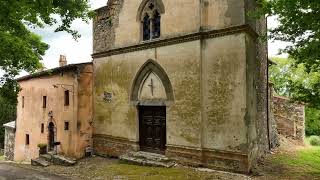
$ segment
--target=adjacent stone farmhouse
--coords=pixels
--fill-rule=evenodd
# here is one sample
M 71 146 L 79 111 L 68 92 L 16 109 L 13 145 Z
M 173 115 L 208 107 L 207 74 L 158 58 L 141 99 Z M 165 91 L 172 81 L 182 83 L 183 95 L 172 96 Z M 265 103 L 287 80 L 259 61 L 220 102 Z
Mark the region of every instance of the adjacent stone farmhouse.
M 93 48 L 94 84 L 93 99 L 94 103 L 93 146 L 95 153 L 99 155 L 118 157 L 131 151 L 144 151 L 162 154 L 179 162 L 191 165 L 198 165 L 220 169 L 247 173 L 260 155 L 264 154 L 269 149 L 268 124 L 267 43 L 259 41 L 258 37 L 266 35 L 266 19 L 256 20 L 250 19 L 247 15 L 249 11 L 257 7 L 254 0 L 109 0 L 107 6 L 96 10 L 97 14 L 93 24 Z
M 39 72 L 34 74 L 19 78 L 18 82 L 21 88 L 18 98 L 15 145 L 14 156 L 14 161 L 29 161 L 39 156 L 39 151 L 38 144 L 47 144 L 47 150 L 72 157 L 79 158 L 84 156 L 86 148 L 91 146 L 92 143 L 91 138 L 92 130 L 91 126 L 92 122 L 92 78 L 93 72 L 92 63 L 73 64 L 67 65 L 66 58 L 63 56 L 60 57 L 60 67 Z

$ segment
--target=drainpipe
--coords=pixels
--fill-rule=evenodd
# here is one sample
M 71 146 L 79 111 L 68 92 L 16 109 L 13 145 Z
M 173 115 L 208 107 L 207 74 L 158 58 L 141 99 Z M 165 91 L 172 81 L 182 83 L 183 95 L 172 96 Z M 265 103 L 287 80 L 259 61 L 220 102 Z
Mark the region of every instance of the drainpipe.
M 269 62 L 268 47 L 268 39 L 267 41 L 267 46 L 266 50 L 267 54 L 267 83 L 266 81 L 267 85 L 266 87 L 267 97 L 267 127 L 268 143 L 269 151 L 271 151 L 271 147 L 270 132 L 270 116 L 269 112 L 270 108 L 269 97 L 270 99 L 269 92 L 270 94 L 269 89 L 269 65 L 268 60 Z M 267 32 L 268 25 L 268 20 L 269 14 L 266 18 L 266 22 L 265 26 L 267 35 L 268 35 L 268 30 Z

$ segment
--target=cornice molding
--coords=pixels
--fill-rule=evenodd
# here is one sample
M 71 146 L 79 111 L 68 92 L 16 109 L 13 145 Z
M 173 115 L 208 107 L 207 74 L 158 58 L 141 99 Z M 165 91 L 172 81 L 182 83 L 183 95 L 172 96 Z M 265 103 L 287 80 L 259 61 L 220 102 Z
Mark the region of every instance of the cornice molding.
M 223 29 L 207 31 L 203 31 L 195 33 L 182 36 L 165 39 L 156 40 L 148 42 L 144 42 L 140 44 L 125 47 L 121 48 L 112 49 L 102 52 L 92 54 L 93 59 L 94 58 L 98 58 L 112 56 L 114 55 L 127 53 L 137 51 L 165 46 L 177 44 L 187 42 L 204 39 L 208 39 L 225 36 L 235 34 L 242 33 L 246 33 L 253 37 L 255 39 L 259 37 L 259 36 L 250 26 L 246 24 L 247 25 L 235 26 Z

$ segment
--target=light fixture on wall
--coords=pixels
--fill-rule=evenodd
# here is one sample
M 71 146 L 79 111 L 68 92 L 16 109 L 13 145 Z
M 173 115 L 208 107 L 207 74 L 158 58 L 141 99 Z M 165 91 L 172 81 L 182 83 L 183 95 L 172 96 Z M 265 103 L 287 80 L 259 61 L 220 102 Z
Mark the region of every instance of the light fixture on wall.
M 48 115 L 51 119 L 53 116 L 53 111 L 49 111 L 48 114 Z

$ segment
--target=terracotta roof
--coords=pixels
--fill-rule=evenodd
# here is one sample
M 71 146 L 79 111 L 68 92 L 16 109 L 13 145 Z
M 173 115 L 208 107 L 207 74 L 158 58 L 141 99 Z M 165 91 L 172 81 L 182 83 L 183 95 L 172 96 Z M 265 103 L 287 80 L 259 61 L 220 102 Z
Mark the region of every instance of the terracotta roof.
M 15 121 L 10 122 L 2 125 L 5 127 L 14 128 L 15 128 Z
M 87 62 L 85 63 L 71 64 L 64 66 L 51 69 L 46 70 L 32 74 L 15 79 L 19 82 L 19 81 L 23 81 L 39 77 L 44 76 L 46 76 L 56 74 L 63 72 L 65 72 L 75 70 L 79 67 L 84 65 L 91 64 L 93 63 L 91 62 Z

